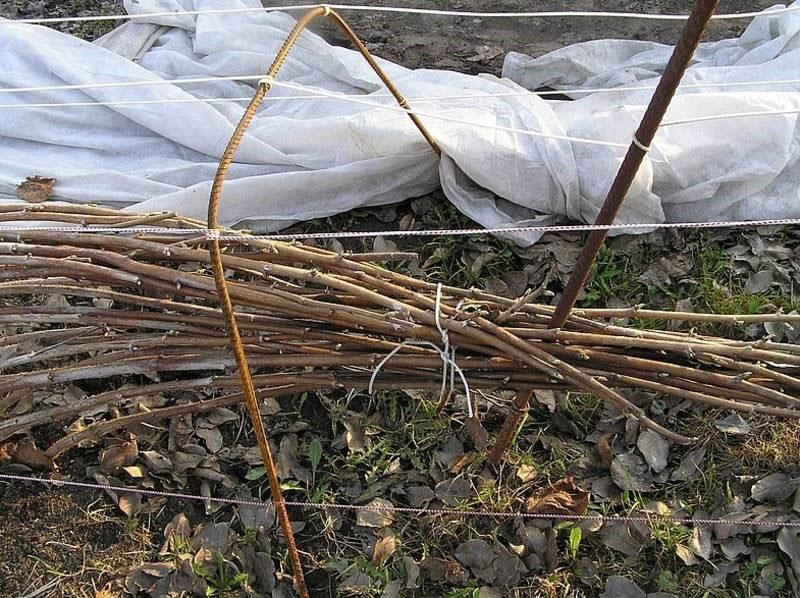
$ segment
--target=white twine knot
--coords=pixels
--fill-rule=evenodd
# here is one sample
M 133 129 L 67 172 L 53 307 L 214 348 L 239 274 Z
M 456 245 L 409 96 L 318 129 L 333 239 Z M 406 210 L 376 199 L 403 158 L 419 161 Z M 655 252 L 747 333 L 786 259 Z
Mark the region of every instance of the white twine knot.
M 648 153 L 650 151 L 650 147 L 645 145 L 640 141 L 635 133 L 633 134 L 632 140 L 633 144 L 644 153 Z
M 455 379 L 457 373 L 465 390 L 468 417 L 473 419 L 474 415 L 469 385 L 463 371 L 456 361 L 456 347 L 450 345 L 448 332 L 441 324 L 441 306 L 442 286 L 440 282 L 437 286 L 435 309 L 435 324 L 441 335 L 442 341 L 441 347 L 432 342 L 425 340 L 415 340 L 411 339 L 403 341 L 381 360 L 373 372 L 369 381 L 368 392 L 372 395 L 375 380 L 383 367 L 390 360 L 405 346 L 412 345 L 430 347 L 438 353 L 443 363 L 441 393 L 445 392 L 449 384 L 449 392 L 454 391 Z

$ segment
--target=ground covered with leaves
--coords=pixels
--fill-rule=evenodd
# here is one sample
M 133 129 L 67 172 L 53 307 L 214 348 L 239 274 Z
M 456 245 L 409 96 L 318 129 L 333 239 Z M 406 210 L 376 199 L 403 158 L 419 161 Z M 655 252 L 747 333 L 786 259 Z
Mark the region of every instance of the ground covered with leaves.
M 373 512 L 292 507 L 292 516 L 311 588 L 317 596 L 648 596 L 791 596 L 797 589 L 800 549 L 797 530 L 751 523 L 755 520 L 791 520 L 800 510 L 797 422 L 737 415 L 640 392 L 627 395 L 656 419 L 697 440 L 691 447 L 678 447 L 588 395 L 541 390 L 500 468 L 486 464 L 486 445 L 498 431 L 513 395 L 507 392 L 479 394 L 479 411 L 485 432 L 465 427 L 461 399 L 438 416 L 435 395 L 394 391 L 368 393 L 339 390 L 264 402 L 263 408 L 287 501 L 371 505 Z M 244 409 L 232 408 L 133 428 L 101 445 L 70 451 L 50 474 L 67 479 L 265 502 L 267 508 L 147 497 L 134 493 L 104 495 L 67 489 L 0 484 L 0 524 L 5 558 L 0 566 L 0 593 L 52 595 L 293 595 L 284 544 L 271 510 L 264 473 Z M 630 306 L 745 314 L 796 310 L 792 287 L 800 280 L 800 235 L 782 228 L 753 231 L 664 231 L 609 240 L 580 303 L 585 306 Z M 541 302 L 555 302 L 575 263 L 581 236 L 551 235 L 525 249 L 484 234 L 464 238 L 351 240 L 340 250 L 417 252 L 418 259 L 395 266 L 430 280 L 481 287 L 513 298 L 538 287 Z M 432 228 L 470 224 L 434 195 L 384 208 L 365 210 L 301 226 L 305 230 L 371 228 Z M 2 444 L 0 472 L 26 475 L 55 468 L 37 449 L 65 432 L 54 425 Z M 578 524 L 507 517 L 396 513 L 389 506 L 480 511 L 649 516 L 650 523 L 604 523 L 599 517 Z M 97 421 L 195 399 L 188 392 L 127 399 L 117 407 L 84 414 L 69 426 L 70 432 Z M 785 325 L 702 325 L 702 331 L 748 340 L 764 338 L 795 342 L 798 332 Z M 68 387 L 60 392 L 43 392 L 15 402 L 7 415 L 19 415 L 39 404 L 62 405 L 89 388 Z M 732 517 L 727 525 L 677 525 L 663 517 Z M 621 324 L 644 326 L 632 317 Z M 686 325 L 663 321 L 671 330 Z
M 751 520 L 786 520 L 800 514 L 800 425 L 795 422 L 740 416 L 643 393 L 628 396 L 657 418 L 698 441 L 690 447 L 677 447 L 587 395 L 540 391 L 502 466 L 494 470 L 485 461 L 486 437 L 465 427 L 459 400 L 441 416 L 435 413 L 436 396 L 396 391 L 374 393 L 331 391 L 266 402 L 263 409 L 288 501 L 491 511 L 648 515 L 652 523 L 556 523 L 512 517 L 403 514 L 379 509 L 359 512 L 293 507 L 291 512 L 313 596 L 436 596 L 484 598 L 499 596 L 797 596 L 800 576 L 800 542 L 796 529 L 754 525 Z M 266 508 L 215 503 L 0 483 L 0 596 L 75 596 L 168 595 L 293 596 L 285 546 L 274 520 L 264 473 L 244 409 L 234 408 L 132 429 L 103 445 L 74 450 L 58 461 L 54 477 L 245 500 L 265 500 Z M 630 306 L 745 314 L 797 309 L 793 286 L 800 281 L 800 235 L 784 228 L 756 231 L 667 231 L 612 239 L 602 253 L 579 305 L 590 307 Z M 550 235 L 525 250 L 484 234 L 461 238 L 350 241 L 333 249 L 417 252 L 419 259 L 396 266 L 428 280 L 482 288 L 511 297 L 539 288 L 539 302 L 554 303 L 575 263 L 582 235 Z M 382 22 L 378 16 L 359 23 L 373 49 L 409 65 L 496 71 L 504 50 L 541 51 L 595 35 L 595 25 L 556 24 L 534 45 L 520 46 L 527 29 L 499 32 L 477 22 L 432 38 L 410 35 L 415 22 Z M 297 227 L 310 231 L 473 227 L 436 194 L 394 206 L 360 211 Z M 0 472 L 29 475 L 53 469 L 37 449 L 65 431 L 52 425 L 0 447 Z M 117 12 L 116 2 L 12 2 L 3 8 L 4 17 Z M 116 409 L 84 414 L 70 425 L 72 431 L 93 422 L 193 399 L 188 393 L 129 399 Z M 745 340 L 765 338 L 795 343 L 800 332 L 786 325 L 702 325 L 699 330 Z M 513 397 L 504 393 L 479 395 L 480 417 L 491 442 Z M 72 389 L 34 395 L 1 416 L 22 414 L 38 403 L 57 405 L 70 400 Z M 728 517 L 743 521 L 725 525 L 680 525 L 663 522 L 664 517 Z M 102 26 L 79 25 L 68 31 L 91 39 L 104 32 Z M 674 31 L 651 28 L 636 35 L 670 41 Z M 653 9 L 686 10 L 672 2 L 655 2 Z M 635 327 L 654 325 L 633 317 L 620 323 Z M 752 3 L 728 2 L 727 10 L 740 10 Z M 138 384 L 133 376 L 119 383 Z M 683 324 L 663 322 L 671 330 Z

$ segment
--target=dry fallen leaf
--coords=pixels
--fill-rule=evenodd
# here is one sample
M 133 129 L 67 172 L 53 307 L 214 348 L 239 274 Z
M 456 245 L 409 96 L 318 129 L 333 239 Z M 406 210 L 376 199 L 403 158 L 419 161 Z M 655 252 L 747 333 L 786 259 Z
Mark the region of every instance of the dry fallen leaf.
M 356 525 L 364 527 L 382 528 L 388 526 L 393 522 L 395 517 L 392 503 L 384 499 L 377 498 L 368 504 L 371 510 L 362 510 L 357 513 L 356 520 Z
M 476 54 L 466 59 L 469 62 L 486 63 L 503 54 L 504 50 L 502 48 L 492 47 L 484 45 L 476 46 L 474 50 Z
M 0 443 L 0 461 L 11 461 L 15 452 L 17 447 L 16 443 L 10 442 Z
M 131 435 L 128 439 L 106 449 L 102 456 L 100 465 L 102 470 L 107 473 L 113 473 L 122 468 L 134 465 L 138 456 L 138 445 L 135 436 Z
M 675 549 L 676 555 L 683 561 L 686 566 L 691 566 L 696 565 L 698 561 L 695 555 L 690 548 L 682 544 L 676 544 Z
M 49 178 L 37 176 L 26 177 L 26 180 L 17 186 L 16 193 L 19 198 L 27 202 L 34 203 L 38 203 L 43 202 L 53 196 L 53 188 L 56 182 L 56 178 Z
M 446 479 L 438 483 L 434 490 L 436 497 L 438 498 L 448 506 L 452 507 L 456 507 L 468 497 L 473 490 L 469 481 L 462 477 L 457 477 L 450 479 Z
M 706 447 L 701 447 L 687 453 L 683 458 L 678 468 L 672 474 L 670 478 L 673 481 L 689 481 L 697 478 L 703 473 L 703 464 L 705 460 Z
M 136 493 L 125 493 L 119 496 L 118 506 L 123 513 L 128 517 L 132 517 L 140 511 L 142 507 L 142 498 L 140 494 Z
M 481 539 L 473 539 L 463 543 L 456 549 L 455 554 L 456 559 L 465 567 L 471 570 L 473 575 L 484 581 L 493 582 L 495 577 L 492 566 L 495 556 L 494 550 L 487 542 Z
M 403 559 L 403 566 L 406 576 L 405 589 L 415 589 L 419 586 L 418 580 L 420 573 L 420 567 L 412 557 L 404 556 Z
M 166 526 L 163 533 L 165 539 L 161 549 L 160 554 L 166 554 L 171 551 L 178 552 L 187 548 L 189 540 L 191 536 L 191 525 L 185 514 L 181 512 L 174 517 Z
M 772 473 L 754 483 L 751 490 L 751 498 L 759 502 L 777 503 L 788 499 L 795 491 L 798 487 L 799 482 L 782 473 Z
M 610 468 L 613 460 L 613 452 L 611 444 L 611 434 L 607 433 L 598 438 L 597 443 L 597 450 L 601 464 L 603 464 L 606 468 Z
M 312 476 L 310 470 L 302 466 L 298 457 L 299 445 L 299 441 L 296 434 L 287 434 L 282 437 L 276 465 L 277 473 L 281 480 L 293 478 L 306 484 L 310 484 Z
M 637 443 L 637 447 L 647 463 L 655 473 L 660 473 L 667 467 L 669 456 L 669 441 L 659 434 L 649 429 L 644 429 L 640 434 Z
M 352 415 L 348 413 L 348 417 L 342 421 L 346 429 L 346 440 L 349 452 L 360 453 L 366 452 L 369 448 L 370 444 L 364 428 L 364 418 L 355 414 Z
M 588 508 L 590 493 L 577 487 L 571 477 L 566 477 L 528 499 L 526 503 L 526 511 L 533 513 L 541 513 L 575 515 L 583 515 Z
M 611 576 L 606 580 L 605 591 L 600 594 L 601 598 L 646 598 L 647 594 L 634 582 L 627 578 L 619 576 Z
M 115 594 L 112 589 L 112 582 L 108 582 L 104 587 L 97 590 L 95 594 L 95 598 L 114 598 Z
M 57 471 L 58 468 L 54 461 L 43 452 L 35 443 L 32 439 L 26 439 L 16 445 L 11 444 L 13 448 L 9 451 L 5 448 L 3 452 L 8 451 L 13 462 L 22 464 L 36 470 L 43 470 L 53 472 Z
M 372 565 L 376 567 L 381 568 L 385 562 L 395 551 L 397 545 L 395 536 L 391 529 L 387 528 L 383 528 L 378 532 L 378 536 L 374 548 L 372 560 Z
M 557 399 L 554 391 L 550 390 L 540 390 L 538 389 L 534 391 L 534 396 L 537 402 L 546 407 L 551 414 L 557 410 Z
M 458 562 L 434 557 L 426 557 L 418 564 L 422 570 L 429 579 L 435 582 L 445 581 L 453 585 L 462 585 L 468 581 L 468 575 Z
M 464 425 L 465 430 L 471 439 L 476 450 L 481 451 L 486 450 L 487 447 L 488 433 L 482 425 L 480 421 L 476 416 L 471 418 L 467 418 Z
M 742 436 L 747 435 L 750 431 L 750 425 L 742 418 L 740 414 L 736 413 L 715 421 L 714 426 L 722 432 L 731 435 L 738 435 Z
M 647 525 L 641 522 L 620 522 L 608 523 L 604 525 L 600 533 L 601 542 L 606 546 L 620 552 L 629 557 L 635 557 L 649 540 L 651 536 L 651 532 Z
M 526 464 L 521 464 L 517 470 L 516 475 L 520 479 L 522 483 L 527 483 L 533 480 L 537 477 L 538 473 L 537 469 L 533 466 Z
M 623 490 L 629 490 L 645 492 L 652 490 L 653 480 L 649 467 L 645 463 L 642 458 L 637 455 L 628 453 L 615 456 L 610 469 L 612 479 L 617 486 Z

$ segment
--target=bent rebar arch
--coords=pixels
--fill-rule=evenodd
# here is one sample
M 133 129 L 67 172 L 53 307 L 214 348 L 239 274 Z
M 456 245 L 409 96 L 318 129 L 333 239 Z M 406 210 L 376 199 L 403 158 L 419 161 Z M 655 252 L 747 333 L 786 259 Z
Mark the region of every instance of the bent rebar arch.
M 281 527 L 285 537 L 298 591 L 303 598 L 309 596 L 298 551 L 259 408 L 255 390 L 225 276 L 219 239 L 211 238 L 209 248 L 220 305 L 230 332 L 230 337 L 249 413 L 268 479 L 271 493 Z M 394 97 L 401 107 L 408 110 L 409 104 L 371 55 L 365 45 L 341 16 L 327 6 L 319 6 L 304 14 L 296 23 L 258 87 L 253 99 L 249 103 L 222 156 L 212 186 L 209 201 L 207 225 L 208 229 L 215 230 L 219 228 L 218 216 L 223 184 L 242 138 L 271 87 L 271 81 L 276 77 L 303 30 L 318 17 L 327 17 L 334 21 L 346 35 Z M 440 156 L 440 148 L 416 115 L 409 113 L 410 118 L 436 154 Z

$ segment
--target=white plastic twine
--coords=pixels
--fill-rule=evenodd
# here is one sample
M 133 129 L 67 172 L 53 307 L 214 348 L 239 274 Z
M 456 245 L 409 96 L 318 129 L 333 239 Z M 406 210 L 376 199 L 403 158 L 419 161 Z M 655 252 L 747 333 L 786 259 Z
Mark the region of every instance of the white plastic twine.
M 332 10 L 395 13 L 437 16 L 482 18 L 607 18 L 684 21 L 690 17 L 686 14 L 670 14 L 635 12 L 601 11 L 532 11 L 510 12 L 490 12 L 434 9 L 425 8 L 347 4 L 326 4 L 325 9 Z M 136 20 L 166 17 L 193 16 L 219 14 L 235 14 L 263 12 L 309 10 L 318 7 L 318 4 L 299 4 L 294 5 L 217 9 L 207 9 L 148 13 L 32 18 L 0 20 L 0 26 L 14 24 L 34 24 Z M 800 5 L 759 11 L 714 14 L 710 19 L 723 20 L 753 18 L 763 16 L 776 16 L 800 10 Z
M 448 368 L 448 362 L 451 355 L 448 331 L 441 326 L 440 316 L 441 314 L 441 298 L 442 284 L 438 282 L 437 287 L 435 303 L 435 324 L 441 335 L 442 343 L 441 355 L 443 363 L 442 383 L 441 392 L 444 393 L 448 381 L 449 373 L 451 368 Z
M 173 85 L 178 86 L 199 83 L 213 83 L 235 81 L 244 82 L 253 81 L 257 82 L 265 78 L 263 74 L 259 74 L 181 78 L 173 79 L 169 78 L 145 80 L 100 82 L 80 84 L 67 84 L 6 88 L 0 88 L 0 94 L 7 94 L 58 91 L 70 91 L 96 89 L 138 87 Z M 542 96 L 554 95 L 654 91 L 656 83 L 645 85 L 606 87 L 587 87 L 546 90 L 433 96 L 408 96 L 406 100 L 415 102 L 428 101 L 496 98 L 516 97 L 533 95 Z M 681 84 L 678 90 L 708 88 L 729 88 L 758 86 L 773 87 L 779 85 L 800 85 L 800 79 L 790 79 L 733 81 Z M 318 95 L 310 96 L 292 96 L 276 98 L 271 95 L 271 99 L 310 99 L 323 97 Z M 244 98 L 215 98 L 213 101 L 250 101 L 252 96 Z M 370 98 L 394 98 L 389 92 L 368 94 Z M 146 102 L 156 102 L 169 103 L 183 102 L 187 100 L 162 99 L 164 100 L 140 100 Z M 364 94 L 340 94 L 337 99 L 350 97 L 363 98 Z M 8 104 L 3 107 L 28 107 L 34 104 Z M 59 106 L 84 105 L 84 102 L 53 104 Z M 204 98 L 194 98 L 193 101 L 212 101 Z M 137 100 L 119 101 L 119 103 L 137 102 Z M 98 101 L 94 104 L 105 105 L 109 103 Z M 49 106 L 50 104 L 35 104 Z
M 470 419 L 474 417 L 470 387 L 462 369 L 456 362 L 456 348 L 450 345 L 448 331 L 441 326 L 441 307 L 442 285 L 440 282 L 437 286 L 435 309 L 434 315 L 436 326 L 442 337 L 442 345 L 438 346 L 432 342 L 424 340 L 406 340 L 402 342 L 381 360 L 371 375 L 367 391 L 372 395 L 375 380 L 382 369 L 404 346 L 412 345 L 429 347 L 438 353 L 443 363 L 441 392 L 444 393 L 448 385 L 451 392 L 454 388 L 455 374 L 459 376 L 465 391 L 467 410 L 467 414 Z

